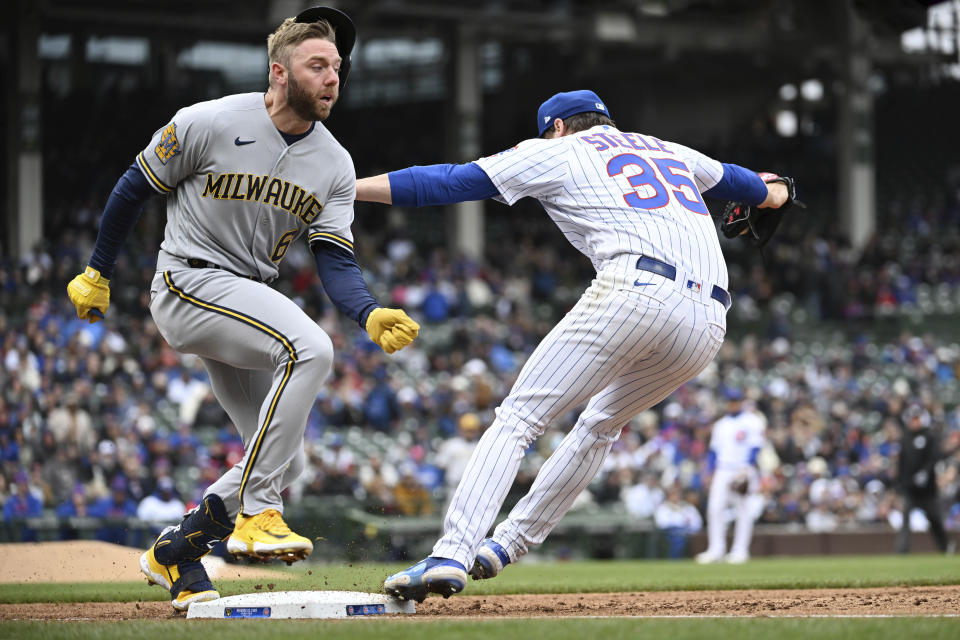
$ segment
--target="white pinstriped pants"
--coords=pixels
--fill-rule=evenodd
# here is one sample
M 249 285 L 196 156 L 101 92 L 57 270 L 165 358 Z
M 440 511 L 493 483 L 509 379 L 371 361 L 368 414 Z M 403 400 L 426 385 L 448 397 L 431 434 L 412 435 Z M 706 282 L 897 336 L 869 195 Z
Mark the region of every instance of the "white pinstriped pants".
M 577 423 L 540 470 L 530 491 L 515 507 L 492 535 L 515 561 L 526 553 L 529 545 L 541 543 L 567 511 L 578 494 L 594 479 L 626 421 L 669 396 L 674 390 L 701 372 L 717 353 L 724 339 L 726 308 L 708 296 L 713 283 L 703 283 L 698 292 L 687 288 L 684 274 L 671 281 L 657 274 L 634 269 L 637 257 L 624 255 L 608 262 L 575 306 L 540 343 L 524 366 L 510 394 L 496 411 L 496 419 L 480 439 L 446 513 L 443 535 L 434 546 L 432 556 L 454 559 L 470 569 L 482 540 L 491 527 L 516 476 L 525 450 L 553 421 L 589 399 Z

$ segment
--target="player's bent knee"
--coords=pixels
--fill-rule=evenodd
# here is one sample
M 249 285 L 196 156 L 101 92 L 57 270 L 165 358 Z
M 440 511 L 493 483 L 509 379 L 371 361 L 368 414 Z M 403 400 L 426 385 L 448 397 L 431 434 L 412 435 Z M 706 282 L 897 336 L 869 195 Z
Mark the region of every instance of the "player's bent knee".
M 522 447 L 526 448 L 545 431 L 545 425 L 529 422 L 520 418 L 514 413 L 500 409 L 497 414 L 497 418 L 484 435 L 490 434 L 491 438 L 495 437 L 512 436 L 519 437 Z
M 298 342 L 298 351 L 297 366 L 309 368 L 313 374 L 320 377 L 321 381 L 327 377 L 332 369 L 334 354 L 332 342 L 326 333 L 318 330 L 306 338 Z

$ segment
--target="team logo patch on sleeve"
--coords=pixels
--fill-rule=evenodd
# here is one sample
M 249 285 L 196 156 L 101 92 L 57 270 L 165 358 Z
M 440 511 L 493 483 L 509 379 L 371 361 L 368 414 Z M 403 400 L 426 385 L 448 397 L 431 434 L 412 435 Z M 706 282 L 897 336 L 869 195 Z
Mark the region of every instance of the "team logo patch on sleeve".
M 176 123 L 170 123 L 163 131 L 159 142 L 155 149 L 155 153 L 161 163 L 165 165 L 169 160 L 181 152 L 181 147 L 176 134 Z
M 487 158 L 492 158 L 497 157 L 516 150 L 518 149 L 519 145 L 516 145 L 512 147 L 504 150 L 498 153 L 488 156 L 484 157 Z

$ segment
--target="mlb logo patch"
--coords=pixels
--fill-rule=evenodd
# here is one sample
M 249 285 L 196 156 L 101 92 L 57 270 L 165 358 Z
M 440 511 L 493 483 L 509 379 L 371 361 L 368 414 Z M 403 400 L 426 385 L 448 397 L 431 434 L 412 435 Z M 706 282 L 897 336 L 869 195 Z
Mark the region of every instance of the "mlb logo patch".
M 695 293 L 699 293 L 701 290 L 701 283 L 689 280 L 687 282 L 687 288 Z

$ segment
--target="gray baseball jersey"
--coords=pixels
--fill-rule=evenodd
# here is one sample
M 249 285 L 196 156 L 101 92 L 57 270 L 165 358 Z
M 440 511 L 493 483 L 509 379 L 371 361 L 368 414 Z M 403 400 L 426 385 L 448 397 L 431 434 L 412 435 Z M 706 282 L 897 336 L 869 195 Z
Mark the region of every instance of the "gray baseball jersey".
M 161 334 L 176 351 L 199 355 L 209 373 L 212 389 L 243 438 L 245 457 L 206 490 L 221 497 L 230 513 L 253 515 L 270 508 L 282 511 L 281 493 L 304 468 L 303 437 L 307 415 L 332 367 L 333 349 L 328 335 L 291 300 L 263 283 L 276 279 L 279 265 L 291 243 L 306 233 L 310 242 L 330 242 L 351 252 L 355 175 L 349 154 L 319 122 L 304 136 L 289 144 L 276 128 L 265 107 L 264 93 L 249 93 L 197 104 L 180 110 L 135 159 L 153 189 L 168 195 L 167 223 L 151 293 L 151 312 Z
M 155 190 L 168 195 L 167 224 L 159 265 L 161 269 L 176 263 L 175 257 L 203 259 L 238 273 L 269 281 L 277 277 L 278 267 L 291 243 L 309 229 L 309 241 L 330 241 L 352 252 L 353 245 L 351 230 L 356 178 L 350 155 L 319 121 L 312 133 L 291 146 L 286 143 L 268 115 L 262 92 L 228 96 L 181 109 L 167 125 L 156 132 L 148 146 L 137 157 L 137 164 Z

